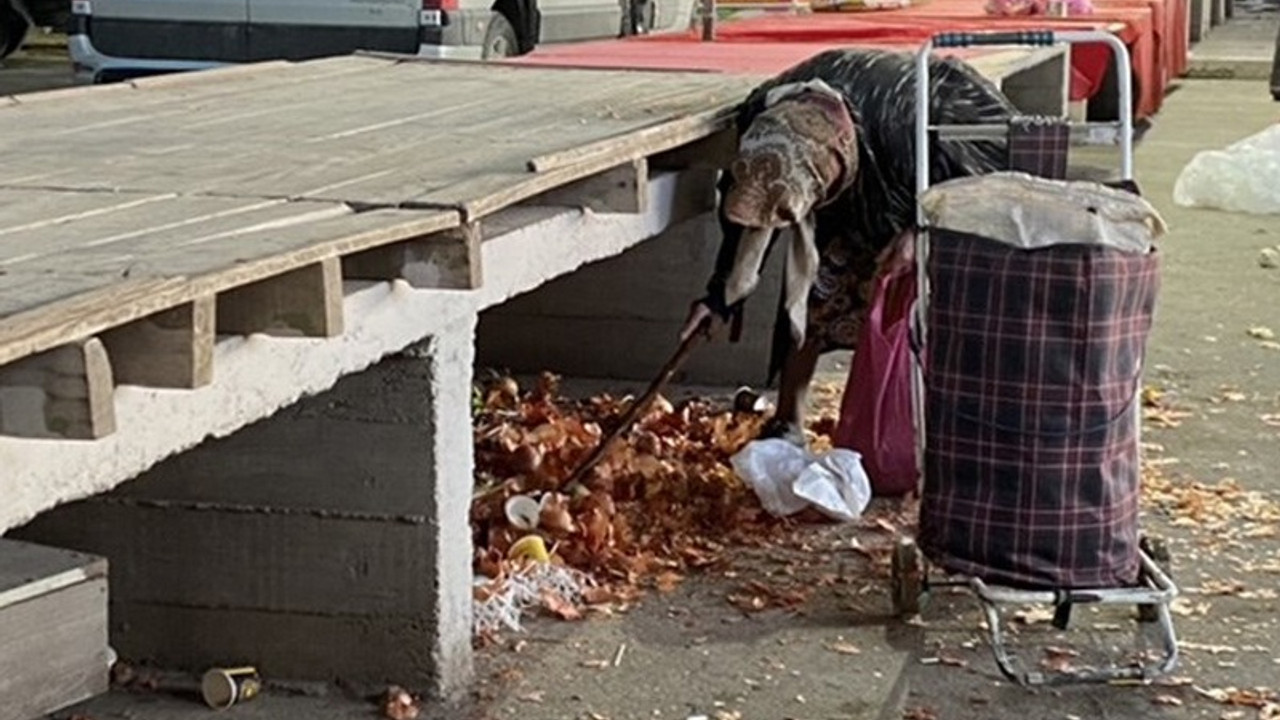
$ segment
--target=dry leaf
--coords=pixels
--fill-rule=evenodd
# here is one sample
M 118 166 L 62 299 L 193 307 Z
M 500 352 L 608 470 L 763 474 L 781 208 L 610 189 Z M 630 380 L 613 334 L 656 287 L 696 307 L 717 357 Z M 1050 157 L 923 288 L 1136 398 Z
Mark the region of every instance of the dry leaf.
M 665 593 L 674 591 L 683 580 L 683 576 L 679 573 L 672 571 L 666 571 L 659 574 L 655 580 L 655 584 L 658 590 Z
M 1276 340 L 1276 333 L 1270 328 L 1263 326 L 1256 326 L 1248 328 L 1247 332 L 1250 337 L 1261 340 Z
M 1041 659 L 1040 666 L 1044 669 L 1052 672 L 1063 673 L 1071 672 L 1074 668 L 1072 661 L 1079 656 L 1079 652 L 1069 648 L 1051 646 L 1044 649 L 1045 657 Z
M 1158 695 L 1152 698 L 1152 704 L 1163 706 L 1180 707 L 1184 704 L 1182 700 L 1172 695 Z
M 1195 616 L 1202 616 L 1207 614 L 1210 608 L 1210 604 L 1205 602 L 1197 603 L 1192 603 L 1188 598 L 1182 597 L 1177 597 L 1169 605 L 1171 613 L 1186 617 Z
M 1012 614 L 1012 619 L 1017 622 L 1027 625 L 1031 625 L 1053 621 L 1054 613 L 1052 609 L 1039 606 L 1021 608 Z
M 544 703 L 545 693 L 544 691 L 532 691 L 517 696 L 517 699 L 523 702 L 538 703 Z
M 1235 653 L 1239 652 L 1238 648 L 1232 646 L 1207 644 L 1183 641 L 1179 641 L 1178 645 L 1180 650 L 1189 651 L 1203 651 L 1214 655 L 1226 653 Z
M 420 712 L 420 704 L 410 693 L 400 686 L 391 686 L 385 691 L 381 705 L 381 710 L 383 717 L 389 720 L 416 720 Z
M 938 720 L 939 717 L 936 711 L 931 708 L 920 706 L 904 709 L 902 716 L 904 720 Z
M 543 608 L 564 620 L 577 620 L 582 618 L 581 612 L 572 604 L 566 600 L 558 593 L 549 589 L 544 589 L 540 595 L 540 601 Z
M 585 668 L 598 669 L 603 669 L 609 667 L 610 663 L 606 660 L 592 659 L 594 660 L 585 660 L 580 663 L 581 666 Z
M 837 642 L 829 646 L 829 649 L 839 654 L 846 655 L 857 655 L 861 654 L 861 650 L 857 646 L 844 642 Z

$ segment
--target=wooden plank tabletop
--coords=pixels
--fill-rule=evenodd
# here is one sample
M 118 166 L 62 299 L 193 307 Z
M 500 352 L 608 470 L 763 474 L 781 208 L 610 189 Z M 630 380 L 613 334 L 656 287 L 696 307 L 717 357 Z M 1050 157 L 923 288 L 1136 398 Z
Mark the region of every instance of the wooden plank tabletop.
M 206 85 L 196 81 L 142 84 L 132 91 L 87 92 L 66 100 L 13 105 L 0 109 L 0 186 L 321 199 L 376 205 L 455 205 L 466 196 L 454 189 L 465 182 L 489 189 L 480 177 L 526 173 L 527 159 L 738 102 L 754 81 L 692 74 L 551 70 L 504 66 L 402 62 L 363 56 L 327 62 L 324 73 L 275 68 L 260 71 L 292 78 L 290 82 L 267 82 L 249 71 Z
M 354 56 L 299 63 L 276 62 L 10 98 L 0 111 L 0 275 L 0 364 L 214 293 L 330 258 L 458 227 L 467 220 L 644 155 L 697 139 L 689 136 L 688 117 L 721 116 L 747 93 L 755 81 L 690 74 L 552 70 L 474 64 L 432 63 Z M 529 170 L 530 160 L 639 133 L 647 144 L 620 143 L 618 154 L 539 174 Z

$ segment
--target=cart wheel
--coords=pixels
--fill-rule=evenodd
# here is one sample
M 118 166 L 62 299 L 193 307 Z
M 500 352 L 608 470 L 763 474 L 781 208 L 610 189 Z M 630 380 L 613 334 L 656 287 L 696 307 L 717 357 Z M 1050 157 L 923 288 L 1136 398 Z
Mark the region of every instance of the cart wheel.
M 895 544 L 891 560 L 893 612 L 899 617 L 908 617 L 920 613 L 924 582 L 924 563 L 922 553 L 914 541 L 909 538 L 902 538 Z
M 1172 578 L 1172 565 L 1171 554 L 1167 545 L 1161 538 L 1143 535 L 1140 539 L 1140 547 L 1166 575 Z M 1138 616 L 1139 622 L 1146 623 L 1158 622 L 1157 605 L 1151 604 L 1138 605 Z

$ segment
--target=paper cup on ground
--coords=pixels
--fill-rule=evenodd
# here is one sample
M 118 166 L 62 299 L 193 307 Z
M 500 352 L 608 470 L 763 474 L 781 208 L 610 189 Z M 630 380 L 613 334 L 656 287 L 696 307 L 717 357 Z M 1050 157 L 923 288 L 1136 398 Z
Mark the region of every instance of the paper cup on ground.
M 511 525 L 522 530 L 535 530 L 539 523 L 541 507 L 538 501 L 526 495 L 517 495 L 508 499 L 504 507 L 506 517 Z
M 230 708 L 237 703 L 247 701 L 257 696 L 261 689 L 261 681 L 256 669 L 252 667 L 242 667 L 238 668 L 213 668 L 206 672 L 202 679 L 201 687 L 203 699 L 211 708 L 218 709 Z

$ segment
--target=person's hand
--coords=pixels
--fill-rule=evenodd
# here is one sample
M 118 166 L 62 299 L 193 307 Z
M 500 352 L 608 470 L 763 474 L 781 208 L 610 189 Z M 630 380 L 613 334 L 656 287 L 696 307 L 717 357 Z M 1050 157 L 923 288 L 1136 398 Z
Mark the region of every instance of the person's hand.
M 721 318 L 703 301 L 698 301 L 691 306 L 690 313 L 680 334 L 681 343 L 687 341 L 691 336 L 701 333 L 710 337 L 718 325 L 722 324 Z

